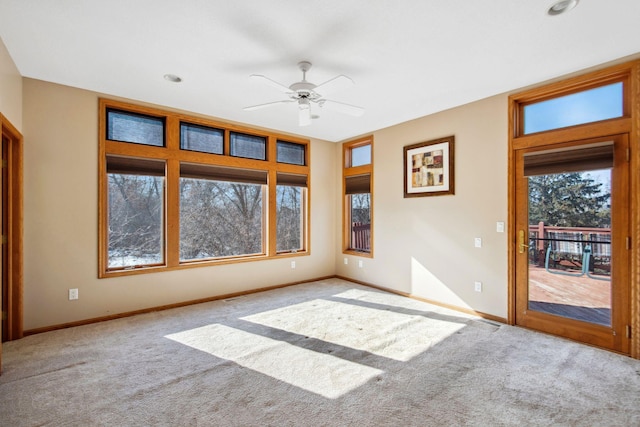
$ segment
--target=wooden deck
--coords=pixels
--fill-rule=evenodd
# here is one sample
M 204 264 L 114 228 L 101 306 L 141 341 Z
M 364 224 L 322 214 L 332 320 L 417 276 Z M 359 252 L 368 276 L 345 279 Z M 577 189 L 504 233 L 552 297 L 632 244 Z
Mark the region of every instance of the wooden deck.
M 611 300 L 611 282 L 593 279 L 586 276 L 576 277 L 551 273 L 540 267 L 529 265 L 529 309 L 533 310 L 603 325 L 610 326 Z

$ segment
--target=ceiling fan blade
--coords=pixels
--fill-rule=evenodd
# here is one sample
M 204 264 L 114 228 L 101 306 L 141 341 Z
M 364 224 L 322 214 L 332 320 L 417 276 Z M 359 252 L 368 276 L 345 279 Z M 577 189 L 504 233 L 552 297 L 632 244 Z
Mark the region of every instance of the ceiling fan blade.
M 339 75 L 319 85 L 314 88 L 314 92 L 319 93 L 323 95 L 329 94 L 341 90 L 346 89 L 354 85 L 354 81 L 350 78 L 344 75 Z
M 268 103 L 251 106 L 245 107 L 242 109 L 245 111 L 252 111 L 263 108 L 287 103 L 296 102 L 293 100 L 283 100 L 279 101 L 271 102 Z
M 293 91 L 288 87 L 283 85 L 263 75 L 257 74 L 253 74 L 249 77 L 255 80 L 264 82 L 268 85 L 273 87 L 285 93 L 290 93 Z
M 358 117 L 364 115 L 364 108 L 356 106 L 335 101 L 327 100 L 322 100 L 318 102 L 321 107 L 325 107 L 334 111 Z
M 299 126 L 307 126 L 311 124 L 311 111 L 308 104 L 306 106 L 302 105 L 300 106 L 299 111 Z

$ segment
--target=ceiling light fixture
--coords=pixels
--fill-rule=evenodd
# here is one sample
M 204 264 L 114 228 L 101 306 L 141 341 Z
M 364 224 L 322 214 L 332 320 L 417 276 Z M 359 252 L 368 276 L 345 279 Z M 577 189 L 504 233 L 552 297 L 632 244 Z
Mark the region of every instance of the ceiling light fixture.
M 579 0 L 561 0 L 553 4 L 547 11 L 548 15 L 553 16 L 559 15 L 568 12 L 577 6 Z
M 165 80 L 170 81 L 168 82 L 178 83 L 182 81 L 182 78 L 176 75 L 172 74 L 166 74 L 163 76 Z
M 292 103 L 296 103 L 298 107 L 298 120 L 299 126 L 306 126 L 310 125 L 312 120 L 320 117 L 316 114 L 312 114 L 311 109 L 312 104 L 339 112 L 358 117 L 363 115 L 364 109 L 360 107 L 323 98 L 323 94 L 348 87 L 354 84 L 352 79 L 344 75 L 339 75 L 319 85 L 316 85 L 306 80 L 306 74 L 313 65 L 307 61 L 298 62 L 298 67 L 302 72 L 302 80 L 287 87 L 263 75 L 253 74 L 250 77 L 261 81 L 279 90 L 285 94 L 288 99 L 250 106 L 243 109 L 246 111 L 251 111 L 282 104 Z

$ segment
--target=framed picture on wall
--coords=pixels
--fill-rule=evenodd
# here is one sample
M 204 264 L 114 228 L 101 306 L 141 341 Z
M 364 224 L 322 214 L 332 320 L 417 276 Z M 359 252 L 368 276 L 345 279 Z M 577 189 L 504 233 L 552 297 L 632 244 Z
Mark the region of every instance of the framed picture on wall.
M 404 198 L 454 194 L 454 147 L 455 139 L 453 135 L 448 137 L 410 145 L 404 147 Z

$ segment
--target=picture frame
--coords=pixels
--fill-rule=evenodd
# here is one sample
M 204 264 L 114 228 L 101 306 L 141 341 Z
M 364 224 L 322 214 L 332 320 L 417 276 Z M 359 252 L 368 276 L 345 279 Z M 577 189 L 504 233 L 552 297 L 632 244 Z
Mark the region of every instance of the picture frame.
M 404 147 L 404 198 L 445 195 L 455 195 L 454 163 L 455 136 L 446 137 L 410 145 Z

